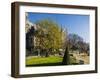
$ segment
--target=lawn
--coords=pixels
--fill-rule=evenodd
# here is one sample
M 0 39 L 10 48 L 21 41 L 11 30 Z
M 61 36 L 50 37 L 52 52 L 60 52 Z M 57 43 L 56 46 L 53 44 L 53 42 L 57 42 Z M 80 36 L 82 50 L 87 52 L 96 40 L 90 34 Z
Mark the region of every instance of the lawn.
M 62 62 L 63 58 L 58 56 L 54 56 L 46 57 L 34 57 L 30 56 L 32 57 L 27 57 L 26 60 L 26 66 L 30 67 L 33 66 L 49 66 L 58 65 L 62 65 Z M 74 57 L 70 56 L 70 64 L 68 65 L 73 65 L 77 64 L 76 61 L 76 59 Z
M 44 65 L 42 66 L 47 65 L 58 65 L 62 63 L 62 59 L 64 58 L 57 56 L 51 56 L 49 57 L 27 57 L 26 60 L 26 66 L 41 66 Z

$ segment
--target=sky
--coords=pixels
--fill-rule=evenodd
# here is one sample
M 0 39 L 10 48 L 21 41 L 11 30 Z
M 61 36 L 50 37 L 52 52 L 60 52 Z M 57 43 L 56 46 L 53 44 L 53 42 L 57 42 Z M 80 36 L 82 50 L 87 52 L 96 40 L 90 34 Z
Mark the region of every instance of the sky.
M 44 13 L 38 13 L 28 12 L 28 20 L 33 23 L 34 23 L 39 20 L 48 19 L 50 19 L 54 21 L 58 24 L 61 25 L 65 30 L 66 28 L 69 34 L 73 33 L 78 35 L 83 38 L 84 41 L 89 43 L 90 42 L 89 35 L 90 35 L 89 32 L 89 15 L 81 15 L 77 14 L 79 15 L 75 14 L 58 14 Z

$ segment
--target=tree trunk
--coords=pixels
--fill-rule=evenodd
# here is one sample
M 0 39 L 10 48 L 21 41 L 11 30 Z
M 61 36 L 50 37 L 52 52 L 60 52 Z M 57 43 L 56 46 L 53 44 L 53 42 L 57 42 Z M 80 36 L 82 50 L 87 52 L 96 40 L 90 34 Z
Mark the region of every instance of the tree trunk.
M 64 55 L 62 64 L 67 65 L 71 62 L 69 62 L 70 57 L 69 59 L 69 53 L 68 48 L 67 46 L 64 54 Z
M 46 53 L 45 57 L 49 57 L 49 51 L 47 50 L 45 50 L 45 55 Z

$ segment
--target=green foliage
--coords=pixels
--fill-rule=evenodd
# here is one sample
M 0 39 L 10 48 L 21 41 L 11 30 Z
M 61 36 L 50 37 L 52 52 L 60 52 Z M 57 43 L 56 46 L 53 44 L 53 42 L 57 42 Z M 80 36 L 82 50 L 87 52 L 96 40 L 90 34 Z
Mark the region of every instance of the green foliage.
M 52 20 L 48 19 L 45 19 L 38 21 L 35 23 L 39 26 L 38 29 L 37 34 L 38 38 L 36 39 L 39 39 L 39 44 L 40 42 L 39 46 L 40 44 L 41 48 L 48 49 L 52 49 L 53 51 L 56 50 L 60 50 L 58 49 L 62 48 L 62 36 L 61 27 L 56 23 Z
M 63 61 L 62 63 L 68 65 L 70 64 L 70 57 L 68 48 L 67 46 L 64 54 Z

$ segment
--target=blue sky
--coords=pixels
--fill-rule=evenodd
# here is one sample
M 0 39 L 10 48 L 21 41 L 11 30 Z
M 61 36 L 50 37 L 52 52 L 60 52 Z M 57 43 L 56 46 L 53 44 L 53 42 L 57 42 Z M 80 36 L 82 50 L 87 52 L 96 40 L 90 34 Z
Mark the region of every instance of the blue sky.
M 89 42 L 90 38 L 89 40 L 89 15 L 83 15 L 69 14 L 56 14 L 42 13 L 34 13 L 28 12 L 28 17 L 29 21 L 34 23 L 39 20 L 50 18 L 50 19 L 55 21 L 57 24 L 62 25 L 63 28 L 67 28 L 69 34 L 72 33 L 78 34 L 78 35 L 84 39 L 84 41 Z

